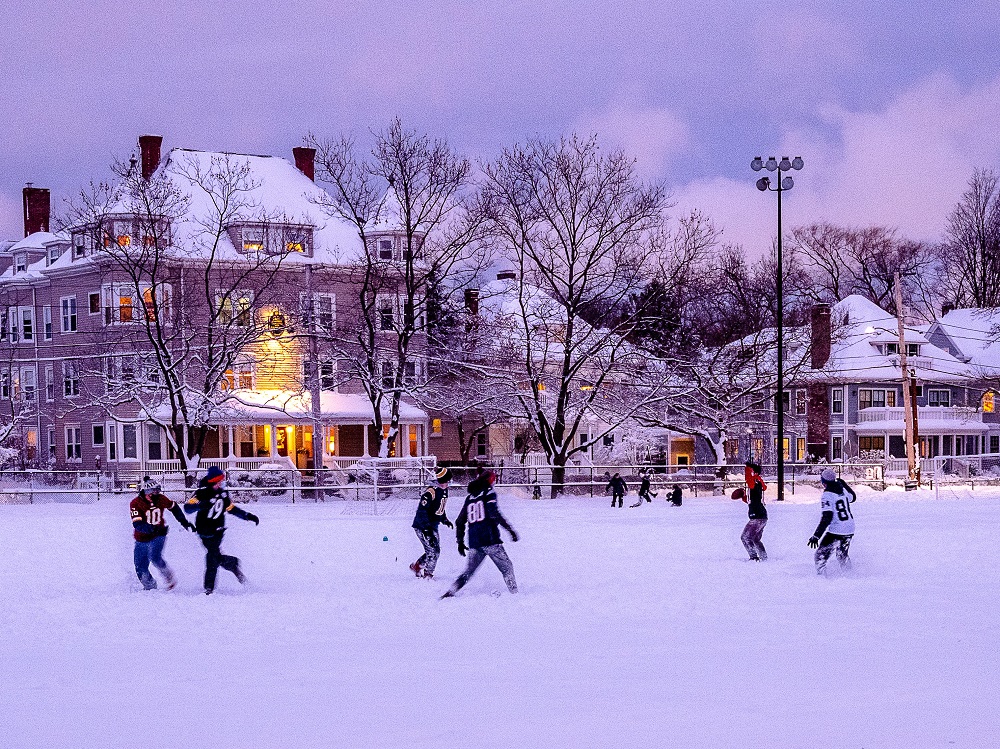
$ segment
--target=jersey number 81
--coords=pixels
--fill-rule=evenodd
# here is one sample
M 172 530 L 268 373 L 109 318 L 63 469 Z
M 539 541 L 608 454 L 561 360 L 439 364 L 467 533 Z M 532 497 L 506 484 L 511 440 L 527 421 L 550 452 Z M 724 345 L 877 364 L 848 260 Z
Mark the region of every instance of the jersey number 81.
M 852 518 L 849 500 L 845 499 L 838 499 L 835 504 L 835 508 L 837 512 L 838 521 L 846 521 Z

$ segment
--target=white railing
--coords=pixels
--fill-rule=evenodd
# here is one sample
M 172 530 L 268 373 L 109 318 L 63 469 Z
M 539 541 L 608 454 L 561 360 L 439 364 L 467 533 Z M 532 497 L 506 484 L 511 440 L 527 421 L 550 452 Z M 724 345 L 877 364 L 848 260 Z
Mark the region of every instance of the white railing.
M 982 414 L 976 408 L 962 407 L 929 407 L 918 407 L 918 423 L 922 420 L 934 422 L 976 423 L 982 423 Z M 885 422 L 898 422 L 902 424 L 904 420 L 904 409 L 900 407 L 874 407 L 858 410 L 858 423 Z
M 199 462 L 197 470 L 202 471 L 210 467 L 217 467 L 223 470 L 256 470 L 265 465 L 277 465 L 286 470 L 297 470 L 289 458 L 282 456 L 273 457 L 262 457 L 202 458 Z M 148 460 L 145 467 L 146 471 L 152 473 L 174 473 L 182 471 L 180 460 L 176 459 L 165 459 L 163 460 Z

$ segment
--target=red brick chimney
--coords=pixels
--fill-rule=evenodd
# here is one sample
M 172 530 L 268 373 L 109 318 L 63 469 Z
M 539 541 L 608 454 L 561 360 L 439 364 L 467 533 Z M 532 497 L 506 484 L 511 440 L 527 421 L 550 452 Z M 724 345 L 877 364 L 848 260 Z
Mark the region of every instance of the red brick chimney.
M 46 189 L 33 187 L 30 182 L 23 189 L 23 201 L 24 233 L 25 237 L 36 232 L 48 232 L 50 219 L 50 191 Z
M 141 172 L 143 179 L 148 180 L 156 170 L 160 162 L 162 141 L 162 136 L 154 135 L 141 135 L 138 140 L 140 151 Z
M 296 168 L 311 180 L 315 180 L 315 159 L 316 149 L 305 147 L 294 147 L 292 150 Z
M 829 304 L 819 303 L 813 306 L 811 310 L 811 369 L 820 369 L 824 367 L 830 358 L 831 350 L 831 309 Z

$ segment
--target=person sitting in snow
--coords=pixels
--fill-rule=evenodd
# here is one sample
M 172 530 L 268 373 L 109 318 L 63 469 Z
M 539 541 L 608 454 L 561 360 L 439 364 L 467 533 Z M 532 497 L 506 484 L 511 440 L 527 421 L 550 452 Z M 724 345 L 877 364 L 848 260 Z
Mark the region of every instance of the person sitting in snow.
M 671 491 L 667 496 L 666 499 L 672 506 L 682 506 L 682 491 L 680 485 L 674 484 Z
M 440 468 L 435 475 L 435 484 L 427 487 L 421 495 L 412 525 L 425 551 L 410 567 L 417 577 L 432 578 L 440 553 L 439 524 L 443 524 L 450 528 L 454 527 L 445 514 L 449 483 L 452 477 L 451 471 L 447 468 Z
M 519 541 L 519 536 L 500 512 L 494 487 L 496 476 L 492 471 L 486 471 L 477 487 L 479 493 L 467 497 L 455 523 L 459 554 L 465 556 L 468 550 L 468 559 L 466 568 L 442 598 L 452 597 L 462 589 L 488 555 L 501 573 L 510 593 L 517 593 L 517 587 L 513 565 L 505 551 L 498 527 L 506 528 L 513 542 Z M 468 549 L 465 544 L 465 533 L 468 525 Z
M 855 525 L 851 505 L 856 499 L 856 493 L 835 475 L 834 469 L 826 468 L 821 475 L 823 490 L 820 500 L 821 504 L 821 519 L 814 533 L 808 542 L 810 548 L 816 549 L 814 559 L 818 575 L 825 575 L 827 563 L 831 554 L 835 551 L 842 570 L 850 569 L 849 549 L 855 530 Z
M 221 545 L 225 531 L 225 515 L 230 514 L 259 525 L 259 517 L 235 506 L 226 490 L 224 471 L 214 466 L 209 468 L 194 496 L 186 502 L 184 509 L 189 514 L 196 513 L 195 527 L 206 550 L 206 568 L 204 580 L 204 591 L 206 595 L 213 594 L 218 568 L 221 567 L 233 573 L 242 585 L 246 580 L 237 557 L 222 554 Z
M 160 483 L 146 475 L 141 482 L 138 496 L 130 502 L 130 513 L 134 530 L 134 563 L 137 576 L 145 590 L 157 589 L 157 583 L 148 569 L 151 562 L 164 577 L 166 590 L 172 590 L 176 584 L 176 579 L 172 571 L 163 558 L 162 554 L 169 529 L 166 524 L 164 513 L 169 510 L 185 529 L 194 531 L 194 527 L 184 516 L 177 504 L 162 494 Z

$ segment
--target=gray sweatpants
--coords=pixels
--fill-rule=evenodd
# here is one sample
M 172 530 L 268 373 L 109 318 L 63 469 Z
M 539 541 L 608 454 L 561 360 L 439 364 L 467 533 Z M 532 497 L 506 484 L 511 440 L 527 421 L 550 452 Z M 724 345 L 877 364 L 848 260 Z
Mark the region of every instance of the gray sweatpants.
M 509 591 L 514 594 L 518 591 L 514 573 L 513 565 L 501 543 L 484 547 L 469 549 L 467 553 L 467 567 L 451 587 L 450 592 L 453 594 L 460 590 L 468 581 L 487 556 L 490 557 L 502 575 Z
M 750 519 L 746 525 L 742 534 L 741 539 L 746 549 L 751 560 L 767 560 L 767 554 L 761 539 L 767 521 L 764 519 Z
M 424 554 L 417 560 L 417 564 L 421 566 L 423 572 L 428 576 L 433 576 L 436 565 L 440 555 L 440 543 L 437 531 L 414 529 L 424 549 Z

